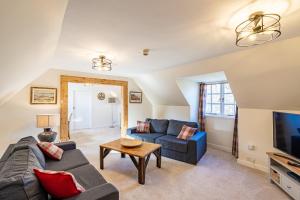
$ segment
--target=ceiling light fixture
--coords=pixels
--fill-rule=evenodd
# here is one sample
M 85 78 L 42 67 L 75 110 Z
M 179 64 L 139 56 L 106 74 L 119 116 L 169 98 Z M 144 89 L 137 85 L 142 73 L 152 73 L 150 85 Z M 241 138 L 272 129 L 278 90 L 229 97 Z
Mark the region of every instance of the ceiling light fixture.
M 144 49 L 143 50 L 143 54 L 144 56 L 148 56 L 150 51 L 150 49 L 146 49 L 148 48 Z
M 280 19 L 281 17 L 277 14 L 265 14 L 262 12 L 255 12 L 249 16 L 249 19 L 243 22 L 237 26 L 235 30 L 236 32 L 236 45 L 240 47 L 246 47 L 263 44 L 263 43 L 271 41 L 277 38 L 281 35 L 280 26 Z
M 106 58 L 105 56 L 101 55 L 97 58 L 93 58 L 92 61 L 92 68 L 96 70 L 103 71 L 111 71 L 112 69 L 112 65 L 111 67 L 112 61 Z

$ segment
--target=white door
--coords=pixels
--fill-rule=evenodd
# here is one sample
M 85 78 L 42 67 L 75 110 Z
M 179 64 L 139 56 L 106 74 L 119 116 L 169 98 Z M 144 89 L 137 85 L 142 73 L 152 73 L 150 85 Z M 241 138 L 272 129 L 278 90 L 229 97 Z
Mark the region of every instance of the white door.
M 73 109 L 74 111 L 73 126 L 75 130 L 91 128 L 91 95 L 90 91 L 74 91 L 74 107 Z

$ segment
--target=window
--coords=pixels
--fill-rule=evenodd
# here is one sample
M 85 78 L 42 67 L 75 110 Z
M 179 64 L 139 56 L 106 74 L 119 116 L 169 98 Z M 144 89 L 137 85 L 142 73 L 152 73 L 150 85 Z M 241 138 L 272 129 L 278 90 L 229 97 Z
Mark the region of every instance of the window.
M 213 84 L 208 84 L 206 88 L 206 114 L 210 115 L 229 116 L 234 116 L 235 114 L 236 107 L 236 103 L 229 84 L 227 83 L 217 83 Z

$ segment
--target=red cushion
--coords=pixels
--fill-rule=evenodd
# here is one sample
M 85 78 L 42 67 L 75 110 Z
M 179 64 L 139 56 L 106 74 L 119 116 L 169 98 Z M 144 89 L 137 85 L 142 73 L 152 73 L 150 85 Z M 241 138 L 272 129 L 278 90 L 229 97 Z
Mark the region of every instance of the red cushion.
M 137 121 L 137 125 L 136 129 L 137 133 L 150 133 L 150 123 L 148 122 Z
M 51 143 L 47 142 L 42 142 L 38 143 L 38 145 L 41 150 L 45 154 L 52 159 L 59 160 L 61 160 L 63 153 L 63 149 L 62 149 L 55 145 Z
M 43 187 L 52 197 L 60 199 L 67 198 L 80 194 L 80 193 L 85 191 L 85 189 L 78 183 L 77 182 L 75 178 L 71 173 L 62 171 L 56 171 L 44 170 L 36 168 L 33 168 L 34 172 Z

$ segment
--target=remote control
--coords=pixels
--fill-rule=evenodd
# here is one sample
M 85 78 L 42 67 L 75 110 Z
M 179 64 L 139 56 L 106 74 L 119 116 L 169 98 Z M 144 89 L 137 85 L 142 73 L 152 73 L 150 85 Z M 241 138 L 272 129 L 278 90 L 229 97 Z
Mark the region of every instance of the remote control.
M 292 166 L 296 167 L 300 167 L 300 164 L 289 161 L 287 163 Z

